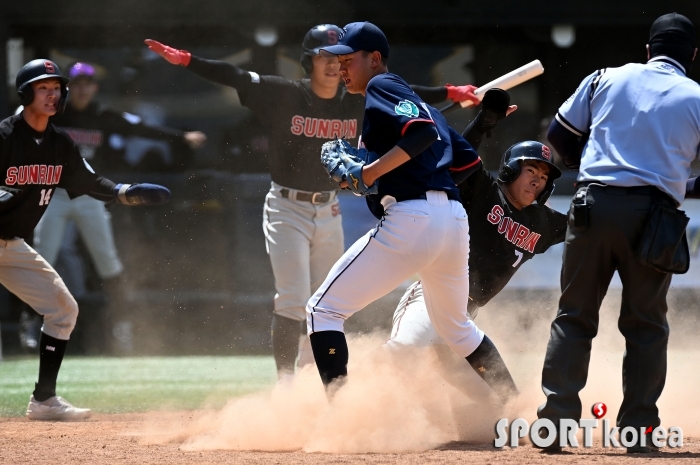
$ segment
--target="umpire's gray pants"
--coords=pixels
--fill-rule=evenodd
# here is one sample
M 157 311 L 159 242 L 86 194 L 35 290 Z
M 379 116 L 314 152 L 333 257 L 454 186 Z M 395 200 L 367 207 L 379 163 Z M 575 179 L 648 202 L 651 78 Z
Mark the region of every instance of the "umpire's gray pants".
M 0 283 L 44 317 L 42 332 L 57 339 L 68 340 L 72 331 L 75 326 L 78 314 L 78 305 L 68 290 L 63 281 L 50 264 L 22 239 L 4 240 L 0 239 Z
M 314 291 L 320 286 L 330 270 L 344 252 L 344 240 L 340 210 L 337 196 L 323 204 L 314 204 L 310 202 L 293 200 L 282 197 L 281 191 L 284 187 L 272 182 L 271 188 L 266 197 L 263 222 L 267 250 L 269 255 L 275 280 L 276 294 L 274 300 L 274 312 L 284 317 L 299 321 L 306 320 L 306 304 Z
M 671 279 L 670 275 L 641 264 L 635 257 L 635 246 L 645 226 L 652 200 L 651 194 L 640 193 L 640 188 L 603 187 L 589 186 L 587 198 L 590 206 L 590 227 L 575 227 L 572 208 L 570 210 L 561 277 L 562 294 L 557 315 L 553 322 L 542 375 L 542 388 L 548 400 L 539 408 L 538 417 L 556 421 L 563 418 L 580 420 L 583 408 L 578 393 L 586 385 L 592 340 L 597 335 L 600 307 L 614 273 L 617 269 L 623 286 L 622 299 L 618 327 L 626 341 L 622 378 L 624 399 L 618 414 L 617 425 L 621 427 L 655 427 L 661 425 L 656 404 L 664 387 L 667 367 L 667 345 L 669 334 L 666 297 Z M 618 384 L 611 378 L 612 386 Z

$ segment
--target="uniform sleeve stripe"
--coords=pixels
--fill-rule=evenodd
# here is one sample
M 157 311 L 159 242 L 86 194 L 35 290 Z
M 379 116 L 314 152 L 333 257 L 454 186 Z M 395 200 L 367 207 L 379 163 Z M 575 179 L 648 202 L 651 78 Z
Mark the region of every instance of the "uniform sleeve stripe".
M 555 119 L 563 126 L 568 130 L 578 136 L 582 136 L 584 134 L 583 132 L 578 130 L 562 116 L 558 113 L 555 115 Z
M 429 119 L 412 119 L 407 122 L 404 126 L 401 132 L 401 136 L 403 136 L 410 125 L 417 122 L 426 122 L 430 123 L 434 125 L 435 124 L 433 120 Z
M 472 167 L 481 162 L 481 160 L 479 156 L 475 161 L 464 166 L 458 168 L 452 167 L 448 170 L 457 172 L 459 171 L 463 171 Z
M 599 84 L 599 82 L 602 77 L 602 76 L 606 71 L 606 69 L 599 69 L 598 72 L 597 76 L 595 77 L 591 83 L 591 88 L 589 96 L 589 100 L 592 100 L 595 92 Z

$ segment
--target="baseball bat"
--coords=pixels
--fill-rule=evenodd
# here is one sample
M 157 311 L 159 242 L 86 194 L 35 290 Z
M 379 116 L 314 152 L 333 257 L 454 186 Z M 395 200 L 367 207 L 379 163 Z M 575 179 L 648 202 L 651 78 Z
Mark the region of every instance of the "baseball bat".
M 544 73 L 544 68 L 539 60 L 535 60 L 510 72 L 476 89 L 473 93 L 481 100 L 488 89 L 497 88 L 508 90 Z M 472 101 L 464 101 L 460 103 L 453 103 L 440 110 L 444 114 L 460 107 L 465 108 L 473 105 Z

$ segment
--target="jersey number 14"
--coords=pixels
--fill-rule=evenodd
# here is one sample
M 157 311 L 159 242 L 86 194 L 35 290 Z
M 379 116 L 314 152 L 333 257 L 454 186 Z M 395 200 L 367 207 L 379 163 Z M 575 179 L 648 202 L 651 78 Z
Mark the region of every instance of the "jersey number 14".
M 39 204 L 41 206 L 48 205 L 50 201 L 51 196 L 53 189 L 42 189 L 41 192 L 41 196 Z

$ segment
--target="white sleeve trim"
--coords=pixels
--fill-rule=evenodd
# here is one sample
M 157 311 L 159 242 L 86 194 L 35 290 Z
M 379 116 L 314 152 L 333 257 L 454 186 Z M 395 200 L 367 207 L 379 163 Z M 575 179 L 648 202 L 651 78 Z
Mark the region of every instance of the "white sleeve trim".
M 122 184 L 118 192 L 118 200 L 123 204 L 127 204 L 128 206 L 128 202 L 126 196 L 126 192 L 131 186 L 131 184 Z
M 251 76 L 251 82 L 256 84 L 260 83 L 260 78 L 259 74 L 251 71 L 249 71 L 249 75 Z
M 555 116 L 555 119 L 563 126 L 568 130 L 578 136 L 583 136 L 583 133 L 579 131 L 566 122 L 565 121 L 562 117 L 561 118 L 558 112 Z

